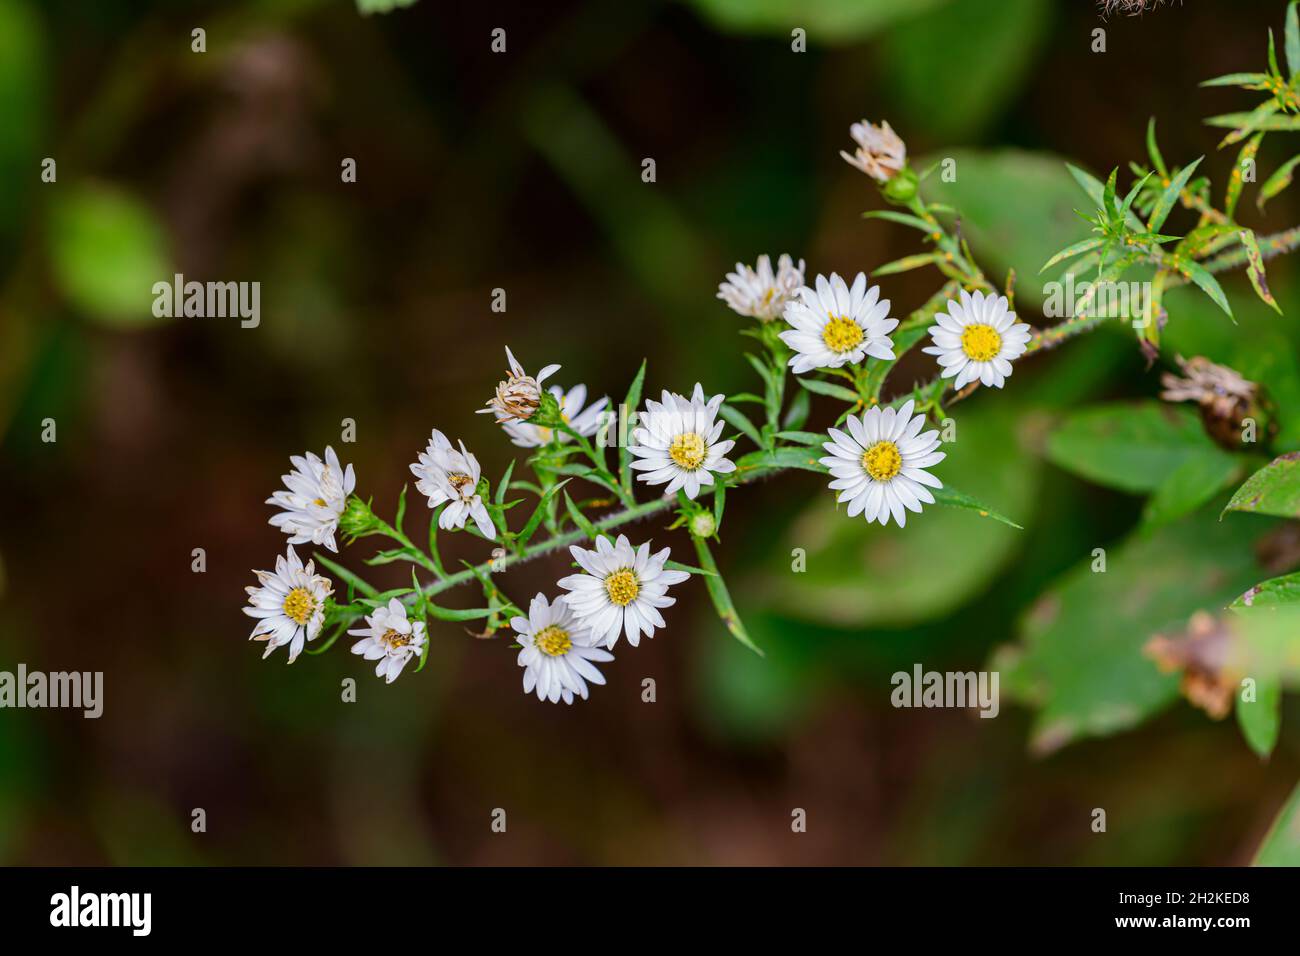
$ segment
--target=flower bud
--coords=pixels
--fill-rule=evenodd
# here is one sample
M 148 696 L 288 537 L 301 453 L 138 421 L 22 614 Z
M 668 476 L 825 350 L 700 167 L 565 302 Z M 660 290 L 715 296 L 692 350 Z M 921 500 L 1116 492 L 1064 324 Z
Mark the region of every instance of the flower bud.
M 704 538 L 710 537 L 716 533 L 717 527 L 716 521 L 711 513 L 706 511 L 698 511 L 690 518 L 689 527 L 691 534 L 697 537 Z
M 344 509 L 339 518 L 339 528 L 348 539 L 352 540 L 381 530 L 382 523 L 373 513 L 369 504 L 356 495 L 352 495 L 347 499 Z

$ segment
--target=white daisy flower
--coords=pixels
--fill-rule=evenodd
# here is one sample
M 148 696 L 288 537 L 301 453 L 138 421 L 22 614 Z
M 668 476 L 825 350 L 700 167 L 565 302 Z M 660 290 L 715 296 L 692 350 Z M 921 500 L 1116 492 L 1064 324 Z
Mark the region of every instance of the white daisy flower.
M 639 475 L 640 480 L 652 485 L 669 483 L 663 494 L 670 495 L 683 488 L 689 498 L 695 499 L 702 486 L 714 485 L 714 475 L 734 472 L 735 464 L 723 456 L 736 444 L 733 440 L 718 441 L 726 422 L 715 417 L 725 397 L 719 393 L 706 401 L 701 384 L 697 383 L 691 399 L 664 390 L 662 403 L 648 399 L 632 434 L 633 443 L 628 449 L 636 458 L 629 467 L 647 473 Z
M 648 541 L 634 549 L 624 534 L 612 545 L 606 536 L 597 537 L 595 551 L 572 545 L 570 552 L 585 573 L 570 575 L 558 581 L 558 586 L 570 592 L 567 601 L 580 623 L 590 629 L 593 642 L 612 648 L 622 631 L 632 646 L 637 646 L 642 633 L 651 638 L 655 629 L 666 626 L 658 609 L 673 605 L 676 599 L 666 596 L 667 587 L 686 581 L 689 573 L 663 568 L 671 553 L 668 547 L 652 555 Z
M 1006 378 L 1012 374 L 1012 361 L 1024 353 L 1032 333 L 1028 325 L 1018 321 L 1005 296 L 986 295 L 981 290 L 972 295 L 963 290 L 959 301 L 949 300 L 946 312 L 934 315 L 938 324 L 929 328 L 934 344 L 921 351 L 937 356 L 944 378 L 956 377 L 953 388 L 960 389 L 968 383 L 978 380 L 986 386 L 1002 388 Z
M 804 286 L 798 290 L 798 298 L 787 303 L 784 318 L 793 328 L 780 333 L 780 337 L 796 354 L 788 361 L 795 374 L 802 374 L 818 368 L 835 368 L 860 362 L 868 355 L 883 359 L 894 359 L 890 334 L 898 325 L 898 320 L 889 318 L 890 300 L 881 300 L 879 286 L 867 287 L 867 277 L 859 272 L 850 288 L 839 275 L 832 273 L 829 280 L 818 274 L 814 288 Z
M 878 127 L 865 119 L 850 126 L 850 135 L 857 144 L 853 156 L 841 150 L 840 155 L 846 162 L 883 184 L 892 178 L 906 165 L 906 146 L 886 121 Z
M 511 624 L 522 646 L 517 659 L 518 664 L 524 668 L 523 687 L 525 693 L 536 692 L 538 699 L 571 704 L 575 695 L 585 700 L 588 695 L 587 681 L 600 686 L 605 684 L 605 679 L 593 662 L 607 662 L 613 660 L 612 653 L 592 645 L 591 633 L 577 619 L 564 596 L 557 597 L 554 602 L 548 603 L 544 595 L 539 592 L 531 601 L 527 617 L 512 617 Z
M 475 457 L 467 451 L 462 440 L 457 451 L 439 430 L 434 429 L 425 452 L 421 453 L 417 462 L 410 465 L 410 469 L 417 479 L 416 489 L 427 497 L 430 510 L 448 502 L 439 519 L 439 527 L 445 530 L 464 528 L 467 519 L 472 518 L 481 534 L 486 538 L 494 539 L 497 531 L 477 489 L 481 474 L 481 469 Z
M 333 593 L 331 581 L 314 573 L 314 562 L 309 560 L 305 567 L 290 544 L 285 556 L 277 556 L 274 572 L 254 571 L 260 586 L 245 588 L 250 600 L 243 612 L 257 620 L 249 639 L 268 642 L 264 658 L 280 645 L 289 645 L 289 664 L 294 662 L 307 642 L 315 639 L 324 623 L 326 599 Z
M 427 636 L 425 622 L 408 620 L 406 608 L 395 596 L 386 606 L 381 606 L 365 617 L 366 627 L 347 631 L 349 635 L 363 637 L 350 648 L 353 654 L 362 655 L 366 661 L 379 661 L 375 673 L 391 684 L 409 661 L 422 653 Z
M 579 434 L 585 437 L 593 436 L 599 428 L 602 414 L 608 404 L 608 397 L 602 397 L 584 408 L 587 396 L 587 387 L 579 383 L 566 392 L 561 386 L 553 385 L 548 390 L 557 401 L 562 419 Z M 504 424 L 503 428 L 515 446 L 529 448 L 548 445 L 554 438 L 564 442 L 570 440 L 568 435 L 548 427 L 536 425 L 529 422 L 510 421 Z
M 528 375 L 507 346 L 506 351 L 510 368 L 506 379 L 498 384 L 494 398 L 488 401 L 485 408 L 476 410 L 480 413 L 494 413 L 499 424 L 515 421 L 525 421 L 535 414 L 541 401 L 540 383 L 562 367 L 558 364 L 546 365 L 535 378 Z
M 800 260 L 796 268 L 790 256 L 784 254 L 779 257 L 777 272 L 773 272 L 769 255 L 759 255 L 756 270 L 742 263 L 736 263 L 735 272 L 726 274 L 726 281 L 720 284 L 717 297 L 724 300 L 731 309 L 741 315 L 757 318 L 765 322 L 781 317 L 787 302 L 803 284 L 804 261 Z
M 942 488 L 942 482 L 924 470 L 943 460 L 947 454 L 935 450 L 939 444 L 938 431 L 921 432 L 926 420 L 923 415 L 912 416 L 914 403 L 910 400 L 898 409 L 873 407 L 860 418 L 850 415 L 846 420 L 847 434 L 835 428 L 828 429 L 831 440 L 822 446 L 830 455 L 820 460 L 829 470 L 833 478 L 828 487 L 839 492 L 838 502 L 849 502 L 847 513 L 851 518 L 863 513 L 866 520 L 887 524 L 891 515 L 900 527 L 905 525 L 907 509 L 919 513 L 923 503 L 934 503 L 935 499 L 927 487 Z
M 286 509 L 270 518 L 269 523 L 290 535 L 289 544 L 312 543 L 337 553 L 334 534 L 348 497 L 355 487 L 355 476 L 352 464 L 343 469 L 332 447 L 327 447 L 324 461 L 310 451 L 304 456 L 290 456 L 294 471 L 281 477 L 287 489 L 277 491 L 265 502 Z

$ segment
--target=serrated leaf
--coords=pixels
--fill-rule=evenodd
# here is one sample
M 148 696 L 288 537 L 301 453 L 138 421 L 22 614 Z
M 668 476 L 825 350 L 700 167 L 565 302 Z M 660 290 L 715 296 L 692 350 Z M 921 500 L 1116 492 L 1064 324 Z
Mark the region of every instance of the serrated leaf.
M 1300 571 L 1270 579 L 1253 586 L 1236 599 L 1229 607 L 1235 608 L 1262 606 L 1300 604 Z

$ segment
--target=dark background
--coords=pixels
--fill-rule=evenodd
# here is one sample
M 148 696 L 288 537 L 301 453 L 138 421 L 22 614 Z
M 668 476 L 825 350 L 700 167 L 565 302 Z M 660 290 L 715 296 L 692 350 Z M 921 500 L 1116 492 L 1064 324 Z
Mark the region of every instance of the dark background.
M 89 3 L 0 1 L 0 669 L 104 670 L 105 715 L 0 710 L 0 862 L 15 864 L 791 863 L 808 864 L 1214 864 L 1247 862 L 1300 770 L 1294 732 L 1261 764 L 1234 727 L 1179 703 L 1138 730 L 1049 752 L 1031 746 L 1031 712 L 1004 699 L 999 718 L 889 707 L 892 671 L 980 668 L 1052 579 L 1133 525 L 1140 502 L 1072 479 L 1042 462 L 1035 444 L 1054 412 L 1076 400 L 1157 392 L 1128 335 L 1104 332 L 1023 366 L 1005 393 L 972 399 L 973 432 L 1021 456 L 1008 468 L 971 461 L 972 491 L 1027 525 L 1016 534 L 959 513 L 927 514 L 902 530 L 826 529 L 830 498 L 814 475 L 792 474 L 730 495 L 719 561 L 767 659 L 754 658 L 724 632 L 698 583 L 683 587 L 666 630 L 605 668 L 610 683 L 571 708 L 526 698 L 506 640 L 476 641 L 455 624 L 435 625 L 428 667 L 386 687 L 340 644 L 289 667 L 247 642 L 242 589 L 285 545 L 264 504 L 294 454 L 332 444 L 388 512 L 432 426 L 464 439 L 495 481 L 513 451 L 479 407 L 501 374 L 506 343 L 532 368 L 560 361 L 558 381 L 620 396 L 644 356 L 650 388 L 752 389 L 737 320 L 713 295 L 732 263 L 790 251 L 814 272 L 860 272 L 919 249 L 907 230 L 858 218 L 882 203 L 869 181 L 838 158 L 852 120 L 889 118 L 915 156 L 1008 146 L 1061 156 L 1101 173 L 1142 155 L 1147 116 L 1158 115 L 1165 156 L 1206 158 L 1219 183 L 1232 160 L 1200 118 L 1249 106 L 1233 91 L 1196 89 L 1201 78 L 1262 65 L 1266 28 L 1281 29 L 1282 4 L 1193 3 L 1103 25 L 1090 2 L 1000 2 L 854 3 L 868 14 L 846 23 L 836 3 L 790 4 L 771 29 L 742 29 L 701 11 L 728 3 L 437 3 L 362 18 L 350 2 Z M 262 326 L 243 330 L 235 319 L 152 319 L 148 286 L 172 275 L 262 282 Z M 1007 219 L 1007 243 L 1030 244 L 1029 275 L 1054 251 L 1033 204 Z M 518 602 L 553 585 L 566 563 L 552 558 L 513 572 L 503 582 Z M 899 310 L 915 308 L 938 286 L 933 274 L 910 273 L 885 284 Z M 981 207 L 1016 209 L 1020 180 L 1008 159 L 1006 181 L 981 193 Z M 1300 314 L 1287 263 L 1269 268 L 1278 299 Z M 1290 193 L 1259 224 L 1264 232 L 1296 221 Z M 482 543 L 460 536 L 449 557 L 484 558 Z M 790 549 L 809 549 L 807 576 L 790 574 Z M 690 546 L 657 523 L 641 530 L 682 550 Z M 808 29 L 808 53 L 790 51 L 789 28 Z M 507 28 L 508 54 L 491 54 L 489 32 Z M 357 159 L 359 182 L 340 183 L 341 158 Z M 39 182 L 43 157 L 58 159 L 58 183 Z M 1107 808 L 1109 833 L 1090 832 L 1092 808 Z M 358 681 L 358 703 L 340 703 L 340 680 Z M 341 419 L 356 419 L 357 443 L 340 444 Z M 495 807 L 510 814 L 507 835 L 488 828 Z M 642 678 L 657 679 L 658 702 L 641 703 Z M 488 310 L 495 287 L 509 294 L 504 316 Z M 656 159 L 657 183 L 640 181 L 641 158 Z M 807 809 L 808 833 L 790 831 L 794 807 Z M 202 26 L 208 52 L 190 52 L 190 30 Z M 44 418 L 57 420 L 57 443 L 40 442 Z M 1089 50 L 1097 26 L 1107 28 L 1107 53 Z M 190 571 L 195 547 L 207 550 L 207 573 Z M 189 831 L 196 807 L 207 811 L 207 833 Z M 1020 314 L 1041 324 L 1028 292 Z

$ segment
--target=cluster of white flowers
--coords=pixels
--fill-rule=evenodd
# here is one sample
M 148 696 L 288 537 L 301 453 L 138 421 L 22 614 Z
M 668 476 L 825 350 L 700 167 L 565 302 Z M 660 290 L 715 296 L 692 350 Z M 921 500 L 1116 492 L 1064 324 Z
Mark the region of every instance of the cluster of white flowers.
M 666 626 L 661 610 L 676 603 L 667 590 L 689 578 L 690 571 L 668 565 L 671 552 L 593 532 L 595 548 L 569 547 L 579 570 L 555 582 L 565 593 L 550 600 L 541 592 L 509 624 L 519 639 L 524 691 L 551 702 L 587 699 L 588 685 L 605 683 L 597 664 L 614 660 L 610 652 L 622 635 L 632 647 Z M 778 375 L 783 361 L 798 376 L 826 369 L 861 385 L 867 359 L 895 360 L 891 334 L 899 327 L 887 298 L 859 272 L 850 284 L 834 272 L 805 284 L 803 262 L 782 254 L 775 270 L 765 254 L 753 269 L 740 262 L 719 286 L 718 296 L 736 313 L 760 321 L 758 335 L 770 346 Z M 293 469 L 268 502 L 281 508 L 269 521 L 289 536 L 288 549 L 271 572 L 258 571 L 245 612 L 257 620 L 250 638 L 267 642 L 267 653 L 287 644 L 291 663 L 324 626 L 333 585 L 300 560 L 292 545 L 310 542 L 334 552 L 340 520 L 350 535 L 378 526 L 364 502 L 349 503 L 356 477 L 329 447 L 323 456 L 292 456 Z M 821 462 L 849 516 L 904 527 L 908 511 L 918 513 L 944 485 L 927 470 L 945 459 L 937 434 L 910 399 L 898 408 L 873 407 L 827 430 Z M 631 436 L 630 467 L 642 482 L 693 501 L 738 468 L 728 457 L 736 441 L 722 436 L 728 420 L 737 421 L 721 393 L 708 397 L 699 382 L 689 397 L 663 390 L 661 400 L 646 399 Z M 508 373 L 482 412 L 491 413 L 513 444 L 560 458 L 578 449 L 560 447 L 575 439 L 596 464 L 606 488 L 612 477 L 589 442 L 610 413 L 607 396 L 589 403 L 586 385 L 541 387 L 561 366 L 550 364 L 532 377 L 506 347 Z M 1005 296 L 962 291 L 928 329 L 941 372 L 958 390 L 973 383 L 1001 388 L 1030 341 L 1030 328 L 1018 321 Z M 488 488 L 476 456 L 437 429 L 410 469 L 443 531 L 471 528 L 488 541 L 497 542 L 501 509 L 485 500 Z M 412 618 L 402 600 L 394 596 L 365 615 L 351 652 L 377 664 L 376 674 L 390 683 L 429 646 L 426 623 Z M 889 189 L 907 178 L 905 146 L 887 125 L 876 127 L 864 122 L 850 130 L 859 148 L 844 158 Z M 701 538 L 713 534 L 713 515 L 685 507 L 681 513 Z M 780 317 L 789 328 L 767 325 Z

